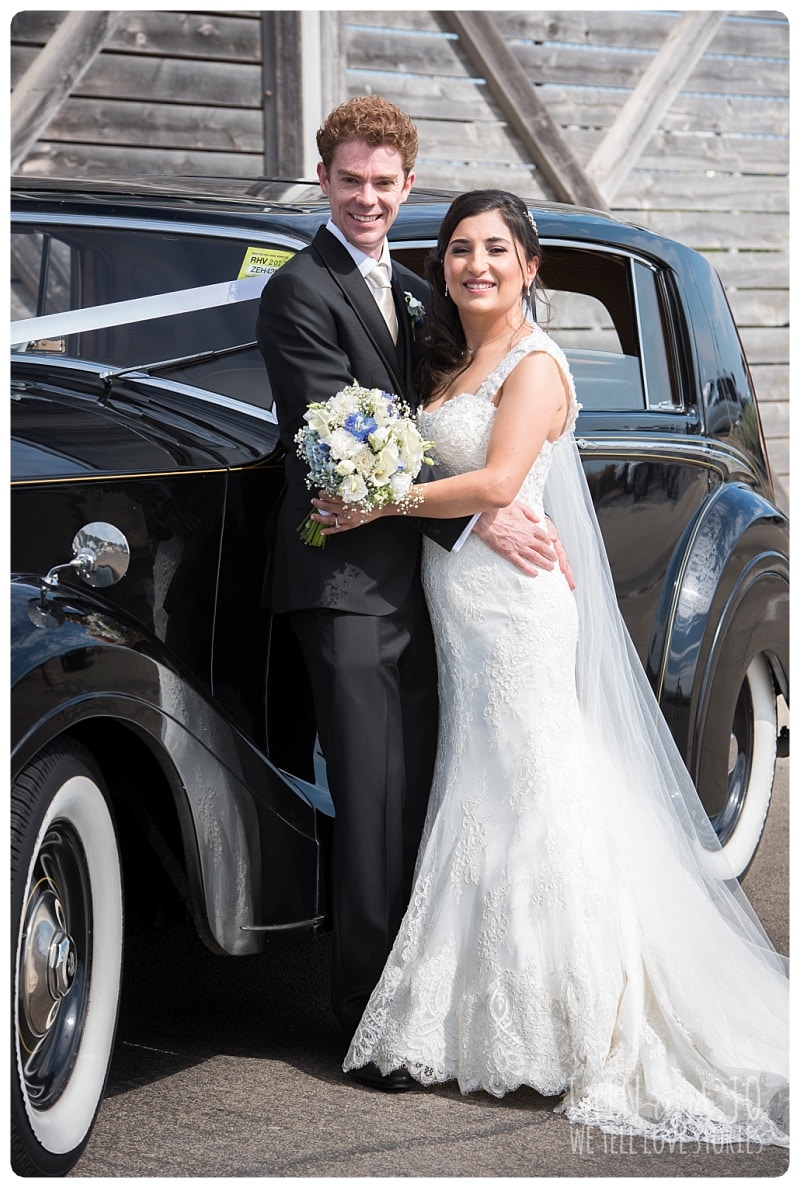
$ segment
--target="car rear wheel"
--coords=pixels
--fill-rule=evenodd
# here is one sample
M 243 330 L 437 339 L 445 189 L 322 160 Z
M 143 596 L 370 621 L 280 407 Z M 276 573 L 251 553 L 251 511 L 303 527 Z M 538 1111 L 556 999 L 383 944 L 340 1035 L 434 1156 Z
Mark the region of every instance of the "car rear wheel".
M 114 1042 L 121 980 L 123 940 L 122 883 L 118 844 L 101 774 L 88 751 L 75 742 L 60 742 L 45 750 L 15 781 L 11 792 L 12 1018 L 11 1156 L 13 1171 L 22 1176 L 58 1176 L 73 1167 L 88 1139 L 103 1094 Z
M 724 852 L 735 875 L 740 878 L 745 874 L 754 857 L 764 829 L 774 781 L 777 750 L 777 706 L 775 689 L 770 666 L 764 655 L 758 654 L 750 663 L 741 680 L 735 701 L 715 735 L 716 744 L 704 748 L 699 773 L 698 788 Z

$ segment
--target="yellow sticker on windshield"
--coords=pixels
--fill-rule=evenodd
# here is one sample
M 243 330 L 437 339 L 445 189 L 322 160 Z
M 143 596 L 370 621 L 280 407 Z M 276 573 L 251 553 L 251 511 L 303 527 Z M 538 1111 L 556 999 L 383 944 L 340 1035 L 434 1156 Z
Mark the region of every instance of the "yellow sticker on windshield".
M 250 247 L 247 250 L 237 279 L 261 276 L 266 277 L 270 276 L 292 257 L 295 253 L 289 250 Z

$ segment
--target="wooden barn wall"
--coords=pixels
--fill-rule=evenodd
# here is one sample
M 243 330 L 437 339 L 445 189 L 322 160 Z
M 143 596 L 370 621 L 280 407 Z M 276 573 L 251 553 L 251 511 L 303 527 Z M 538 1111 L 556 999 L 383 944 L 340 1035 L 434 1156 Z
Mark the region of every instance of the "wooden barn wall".
M 712 258 L 726 286 L 754 374 L 774 473 L 789 498 L 789 24 L 781 12 L 729 12 L 684 86 L 612 200 L 612 212 L 691 244 Z M 264 172 L 264 138 L 261 12 L 255 11 L 195 12 L 127 12 L 110 40 L 25 161 L 21 172 L 32 174 L 175 173 L 257 176 Z M 338 11 L 338 97 L 377 91 L 411 113 L 420 130 L 419 184 L 459 189 L 496 184 L 531 197 L 548 194 L 546 186 L 442 15 L 434 12 Z M 682 13 L 677 11 L 491 11 L 505 43 L 512 50 L 578 161 L 585 167 Z M 22 11 L 11 22 L 11 87 L 57 28 L 64 12 Z

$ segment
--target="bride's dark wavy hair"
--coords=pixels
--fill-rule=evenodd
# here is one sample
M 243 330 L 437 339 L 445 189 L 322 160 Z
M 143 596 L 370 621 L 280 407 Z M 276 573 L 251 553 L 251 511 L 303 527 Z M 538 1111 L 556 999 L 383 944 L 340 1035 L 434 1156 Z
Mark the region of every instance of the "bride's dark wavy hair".
M 442 221 L 436 246 L 426 260 L 425 275 L 431 286 L 432 296 L 424 333 L 422 351 L 417 373 L 418 387 L 423 400 L 431 398 L 450 380 L 468 365 L 465 338 L 456 305 L 446 293 L 443 262 L 446 250 L 456 228 L 462 220 L 495 210 L 499 212 L 526 261 L 536 258 L 541 262 L 542 252 L 537 232 L 525 203 L 513 193 L 495 189 L 468 191 L 454 200 Z M 523 288 L 520 296 L 532 318 L 534 302 L 529 289 Z M 544 294 L 538 272 L 532 288 Z

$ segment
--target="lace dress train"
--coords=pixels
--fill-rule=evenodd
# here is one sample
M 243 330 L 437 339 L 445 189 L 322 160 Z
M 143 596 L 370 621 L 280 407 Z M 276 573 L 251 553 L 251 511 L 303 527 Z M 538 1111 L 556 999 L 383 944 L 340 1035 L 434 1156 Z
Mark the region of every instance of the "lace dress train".
M 525 1084 L 546 1095 L 563 1095 L 559 1108 L 571 1119 L 615 1132 L 651 1135 L 669 1141 L 788 1143 L 788 983 L 782 962 L 735 905 L 720 910 L 691 840 L 674 842 L 669 806 L 641 794 L 641 787 L 620 768 L 581 703 L 575 679 L 580 621 L 575 597 L 558 569 L 529 578 L 493 553 L 473 534 L 456 554 L 425 541 L 423 571 L 439 658 L 441 722 L 437 765 L 412 898 L 389 959 L 347 1053 L 345 1069 L 373 1061 L 385 1072 L 403 1065 L 424 1085 L 456 1079 L 463 1092 L 482 1089 L 498 1097 Z M 455 473 L 482 466 L 495 410 L 491 397 L 527 350 L 547 350 L 570 377 L 562 352 L 542 330 L 534 328 L 475 394 L 462 394 L 420 420 L 446 470 Z M 519 496 L 540 513 L 555 445 L 546 442 Z

